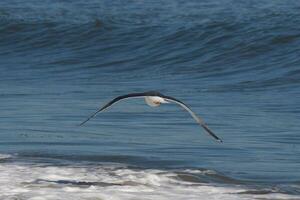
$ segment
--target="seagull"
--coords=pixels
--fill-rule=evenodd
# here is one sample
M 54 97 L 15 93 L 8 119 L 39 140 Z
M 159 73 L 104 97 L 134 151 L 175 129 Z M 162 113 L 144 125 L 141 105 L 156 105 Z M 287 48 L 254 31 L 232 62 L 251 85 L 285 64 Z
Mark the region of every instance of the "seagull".
M 146 103 L 150 106 L 153 107 L 157 107 L 161 105 L 159 104 L 170 103 L 174 103 L 179 105 L 186 110 L 203 129 L 210 135 L 215 139 L 220 142 L 222 142 L 222 140 L 215 134 L 211 131 L 205 123 L 202 118 L 198 117 L 186 104 L 179 100 L 173 97 L 164 95 L 159 92 L 155 91 L 147 91 L 149 92 L 137 93 L 132 93 L 124 95 L 119 96 L 115 98 L 99 109 L 79 125 L 81 126 L 94 117 L 100 112 L 106 110 L 107 108 L 120 101 L 132 98 L 144 98 Z

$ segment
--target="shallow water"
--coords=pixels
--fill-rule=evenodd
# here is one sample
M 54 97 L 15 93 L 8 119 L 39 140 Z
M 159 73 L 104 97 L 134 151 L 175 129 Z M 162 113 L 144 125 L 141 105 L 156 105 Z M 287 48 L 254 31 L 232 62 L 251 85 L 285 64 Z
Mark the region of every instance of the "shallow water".
M 5 0 L 0 2 L 0 149 L 1 156 L 0 165 L 1 199 L 113 199 L 196 199 L 200 197 L 214 199 L 300 199 L 300 125 L 300 66 L 300 5 L 298 1 L 207 1 L 150 1 L 146 2 L 100 1 L 39 1 Z M 183 101 L 202 117 L 224 142 L 220 144 L 205 134 L 189 115 L 176 105 L 166 105 L 156 108 L 150 108 L 141 100 L 124 101 L 102 113 L 82 127 L 77 126 L 100 106 L 116 96 L 132 92 L 142 92 L 148 90 L 157 90 L 167 95 L 171 95 Z

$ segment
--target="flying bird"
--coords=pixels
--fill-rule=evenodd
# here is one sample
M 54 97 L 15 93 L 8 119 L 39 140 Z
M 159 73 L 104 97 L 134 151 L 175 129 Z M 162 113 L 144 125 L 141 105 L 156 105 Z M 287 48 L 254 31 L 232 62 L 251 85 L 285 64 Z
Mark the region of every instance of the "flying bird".
M 93 114 L 80 124 L 80 126 L 84 124 L 92 118 L 96 116 L 99 112 L 103 111 L 114 104 L 122 100 L 128 99 L 131 98 L 144 98 L 146 103 L 152 107 L 156 107 L 161 105 L 159 104 L 168 103 L 174 103 L 179 105 L 189 112 L 189 114 L 193 117 L 196 122 L 198 122 L 201 127 L 210 135 L 218 141 L 221 142 L 223 141 L 215 134 L 211 131 L 205 123 L 202 118 L 198 117 L 186 104 L 179 100 L 175 98 L 170 96 L 166 96 L 158 92 L 154 91 L 148 91 L 150 92 L 138 93 L 133 93 L 120 96 L 119 96 L 115 98 L 99 109 Z

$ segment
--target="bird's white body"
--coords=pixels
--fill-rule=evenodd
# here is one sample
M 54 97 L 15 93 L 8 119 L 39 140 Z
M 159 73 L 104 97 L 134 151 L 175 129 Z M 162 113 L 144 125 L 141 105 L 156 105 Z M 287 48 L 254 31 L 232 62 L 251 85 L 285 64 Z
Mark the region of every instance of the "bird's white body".
M 145 101 L 149 106 L 154 107 L 160 106 L 161 103 L 168 103 L 164 98 L 156 96 L 146 96 L 145 99 Z

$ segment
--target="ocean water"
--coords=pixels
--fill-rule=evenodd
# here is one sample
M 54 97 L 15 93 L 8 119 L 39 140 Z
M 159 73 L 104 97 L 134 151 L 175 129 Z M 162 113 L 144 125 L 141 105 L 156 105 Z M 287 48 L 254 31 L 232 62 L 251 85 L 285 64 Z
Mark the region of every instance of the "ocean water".
M 0 8 L 0 199 L 9 200 L 99 199 L 107 200 L 148 199 L 300 199 L 300 2 L 296 0 L 255 0 L 247 1 L 223 0 L 183 1 L 179 0 L 149 1 L 44 0 L 1 0 Z M 171 104 L 163 105 L 157 108 L 149 108 L 141 98 L 121 102 L 95 117 L 82 127 L 77 126 L 97 109 L 116 96 L 134 92 L 156 90 L 179 99 L 188 105 L 207 122 L 210 127 L 224 142 L 219 144 L 206 134 L 181 107 Z

